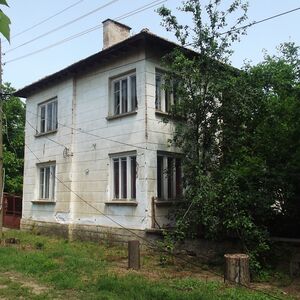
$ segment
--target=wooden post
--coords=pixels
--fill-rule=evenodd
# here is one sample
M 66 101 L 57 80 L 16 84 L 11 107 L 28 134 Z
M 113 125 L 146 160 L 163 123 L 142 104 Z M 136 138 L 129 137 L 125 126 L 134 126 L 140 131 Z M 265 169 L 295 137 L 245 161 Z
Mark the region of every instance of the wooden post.
M 128 268 L 130 269 L 139 270 L 140 268 L 140 248 L 139 246 L 140 244 L 138 240 L 130 240 L 132 241 L 128 241 Z
M 249 286 L 250 282 L 249 261 L 249 256 L 245 254 L 226 254 L 224 255 L 225 259 L 225 266 L 224 281 L 227 282 L 239 284 L 246 286 Z

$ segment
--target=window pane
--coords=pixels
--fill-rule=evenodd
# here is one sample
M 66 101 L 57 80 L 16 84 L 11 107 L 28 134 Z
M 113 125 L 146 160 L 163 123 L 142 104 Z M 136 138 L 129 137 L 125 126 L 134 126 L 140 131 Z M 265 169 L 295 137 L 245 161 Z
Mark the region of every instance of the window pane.
M 134 75 L 130 77 L 131 87 L 131 100 L 132 110 L 135 110 L 137 107 L 137 99 L 136 82 L 136 76 Z
M 176 196 L 181 196 L 182 194 L 182 178 L 181 163 L 181 159 L 177 158 L 176 161 L 176 167 L 175 165 L 176 169 Z
M 49 199 L 49 195 L 50 181 L 50 167 L 46 167 L 48 168 L 45 168 L 45 191 L 44 198 Z
M 134 156 L 135 157 L 131 157 L 131 198 L 134 199 L 136 198 L 136 157 Z
M 128 110 L 128 86 L 127 79 L 123 79 L 125 80 L 122 80 L 122 113 L 126 113 Z
M 53 199 L 54 199 L 55 189 L 55 166 L 51 166 L 51 175 L 50 173 L 51 179 L 51 193 L 50 198 Z
M 53 115 L 52 126 L 52 130 L 58 129 L 57 128 L 57 101 L 54 101 L 53 104 Z
M 53 110 L 52 105 L 53 107 L 53 101 L 52 103 L 48 103 L 47 106 L 47 131 L 51 131 L 52 129 L 52 124 Z
M 122 193 L 122 197 L 120 198 L 126 199 L 127 197 L 127 158 L 125 157 L 126 158 L 121 158 L 121 177 Z
M 165 96 L 165 111 L 168 112 L 170 111 L 171 105 L 171 89 L 170 91 L 171 87 L 169 79 L 167 82 L 166 80 Z
M 161 110 L 161 74 L 156 74 L 155 81 L 155 108 L 159 110 Z
M 40 107 L 40 132 L 43 133 L 45 132 L 45 105 L 44 105 Z
M 44 170 L 46 169 L 42 168 L 40 170 L 40 185 L 39 198 L 42 199 L 44 198 Z
M 114 198 L 117 199 L 119 198 L 119 159 L 115 159 L 113 160 L 114 176 Z
M 163 158 L 162 156 L 158 156 L 157 159 L 157 197 L 159 198 L 163 198 Z
M 169 157 L 167 159 L 168 166 L 167 167 L 167 176 L 168 192 L 168 199 L 174 198 L 173 197 L 173 159 Z
M 114 83 L 114 114 L 120 114 L 120 82 L 118 81 Z

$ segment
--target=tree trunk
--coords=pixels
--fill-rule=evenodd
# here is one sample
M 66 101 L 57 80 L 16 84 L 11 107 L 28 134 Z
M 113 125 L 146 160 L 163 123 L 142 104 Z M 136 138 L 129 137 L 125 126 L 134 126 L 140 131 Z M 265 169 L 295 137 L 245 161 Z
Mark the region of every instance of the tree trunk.
M 226 254 L 224 255 L 225 259 L 225 268 L 224 281 L 226 282 L 234 283 L 247 286 L 250 284 L 249 260 L 249 256 L 245 254 Z

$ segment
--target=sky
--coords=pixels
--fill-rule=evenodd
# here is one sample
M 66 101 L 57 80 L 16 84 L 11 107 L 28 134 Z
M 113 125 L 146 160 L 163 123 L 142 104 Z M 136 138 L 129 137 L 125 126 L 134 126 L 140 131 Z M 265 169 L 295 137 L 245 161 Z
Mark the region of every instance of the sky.
M 101 22 L 108 18 L 115 19 L 122 17 L 119 21 L 131 27 L 133 34 L 139 33 L 143 28 L 147 28 L 152 32 L 175 42 L 176 38 L 161 25 L 161 18 L 155 10 L 163 4 L 171 9 L 179 18 L 182 23 L 191 24 L 191 19 L 186 15 L 175 10 L 181 4 L 181 0 L 121 0 L 12 0 L 8 0 L 9 8 L 4 8 L 4 12 L 11 18 L 11 44 L 2 39 L 3 82 L 10 82 L 14 88 L 19 89 L 97 52 L 102 50 L 102 33 Z M 263 60 L 263 48 L 271 54 L 276 53 L 276 47 L 281 43 L 291 41 L 300 46 L 300 10 L 291 13 L 248 28 L 248 34 L 242 37 L 240 42 L 233 46 L 234 53 L 231 59 L 232 65 L 240 68 L 246 60 L 255 64 Z M 248 18 L 249 22 L 257 21 L 295 8 L 300 7 L 300 0 L 248 0 L 249 4 Z M 155 6 L 127 17 L 126 14 L 144 7 L 150 3 Z M 60 42 L 71 37 L 95 27 L 97 28 L 66 42 Z M 224 7 L 228 6 L 233 0 L 223 0 Z M 34 26 L 31 31 L 22 32 Z M 199 0 L 205 4 L 208 0 Z M 58 44 L 49 48 L 47 46 Z M 43 21 L 41 25 L 35 25 Z M 39 52 L 39 49 L 47 49 Z

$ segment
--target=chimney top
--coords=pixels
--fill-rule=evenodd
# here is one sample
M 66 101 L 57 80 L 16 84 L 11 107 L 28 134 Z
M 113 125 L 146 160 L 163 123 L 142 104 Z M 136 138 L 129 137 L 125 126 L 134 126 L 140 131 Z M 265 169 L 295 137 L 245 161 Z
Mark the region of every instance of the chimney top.
M 133 29 L 132 28 L 125 24 L 121 23 L 109 18 L 108 18 L 101 23 L 104 25 L 106 24 L 104 23 L 111 22 L 112 22 L 119 26 L 126 28 L 129 30 Z
M 113 20 L 111 19 L 107 19 L 102 22 L 103 26 L 103 49 L 105 49 L 126 39 L 129 38 L 130 34 L 131 27 Z

